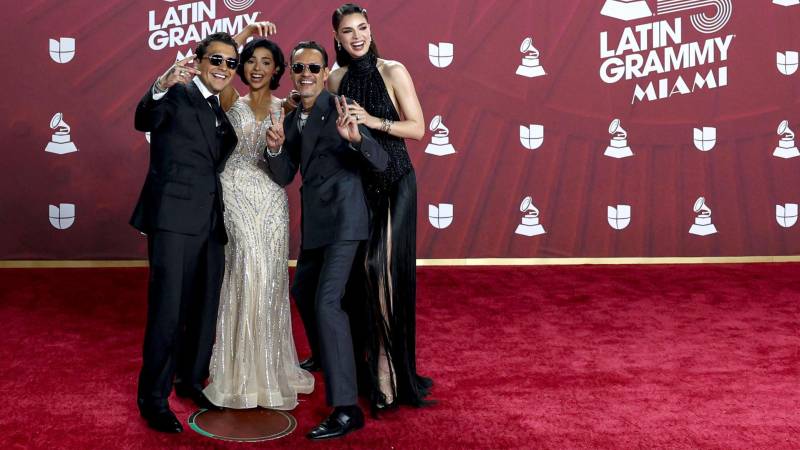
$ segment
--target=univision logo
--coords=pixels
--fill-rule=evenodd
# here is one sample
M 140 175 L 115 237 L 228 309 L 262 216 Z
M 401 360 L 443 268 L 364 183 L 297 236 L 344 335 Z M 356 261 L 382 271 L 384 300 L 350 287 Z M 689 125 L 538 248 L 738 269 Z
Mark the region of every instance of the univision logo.
M 700 128 L 694 128 L 693 133 L 693 138 L 694 144 L 697 150 L 705 152 L 712 150 L 716 144 L 717 132 L 716 128 L 712 127 L 704 127 Z
M 520 126 L 519 130 L 521 143 L 525 149 L 534 150 L 540 148 L 544 140 L 544 129 L 543 125 L 537 124 L 531 124 L 527 126 Z
M 59 206 L 49 205 L 49 219 L 52 226 L 57 229 L 62 230 L 69 228 L 73 225 L 76 216 L 74 204 L 66 203 L 61 203 Z
M 798 217 L 798 204 L 792 203 L 788 203 L 783 205 L 776 205 L 776 219 L 779 225 L 784 228 L 789 228 L 795 225 L 797 221 Z
M 76 50 L 75 39 L 68 37 L 61 37 L 59 40 L 49 39 L 49 52 L 51 59 L 57 63 L 64 64 L 70 62 L 75 55 Z
M 441 42 L 437 44 L 429 43 L 428 48 L 429 59 L 432 64 L 433 65 L 438 68 L 444 68 L 448 66 L 452 63 L 454 56 L 454 45 L 451 43 Z
M 454 208 L 453 204 L 442 203 L 437 205 L 429 204 L 429 221 L 434 228 L 441 229 L 447 228 L 452 224 L 454 216 Z
M 786 51 L 784 52 L 777 52 L 776 59 L 777 68 L 781 74 L 788 76 L 792 75 L 797 72 L 800 61 L 800 53 L 796 51 Z
M 623 230 L 631 223 L 631 206 L 622 204 L 621 205 L 611 206 L 607 206 L 607 216 L 608 222 L 612 229 L 617 230 Z

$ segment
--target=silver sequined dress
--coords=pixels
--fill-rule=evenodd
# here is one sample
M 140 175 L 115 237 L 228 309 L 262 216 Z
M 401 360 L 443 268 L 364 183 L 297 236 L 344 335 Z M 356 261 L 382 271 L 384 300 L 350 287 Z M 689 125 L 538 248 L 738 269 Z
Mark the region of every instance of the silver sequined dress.
M 291 329 L 288 276 L 288 200 L 284 189 L 273 182 L 261 167 L 262 153 L 266 145 L 266 129 L 271 123 L 270 118 L 257 122 L 251 108 L 239 98 L 227 113 L 240 141 L 227 162 L 221 180 L 225 205 L 224 218 L 229 240 L 225 250 L 225 270 L 220 299 L 216 336 L 210 368 L 209 384 L 203 392 L 216 405 L 232 408 L 252 408 L 258 406 L 274 409 L 293 409 L 297 404 L 297 394 L 313 392 L 314 378 L 310 373 L 300 368 Z M 277 101 L 272 104 L 273 111 L 281 107 Z

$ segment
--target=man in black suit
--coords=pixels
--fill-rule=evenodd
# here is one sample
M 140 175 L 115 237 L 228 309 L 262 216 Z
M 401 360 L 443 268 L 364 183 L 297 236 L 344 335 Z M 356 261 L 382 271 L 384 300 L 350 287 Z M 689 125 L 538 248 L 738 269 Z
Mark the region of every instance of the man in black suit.
M 307 434 L 310 439 L 319 439 L 338 437 L 363 426 L 363 414 L 357 403 L 356 367 L 348 317 L 341 304 L 346 284 L 360 244 L 368 238 L 369 214 L 360 174 L 364 170 L 384 171 L 388 161 L 388 154 L 349 113 L 346 101 L 330 94 L 325 89 L 328 73 L 326 52 L 318 43 L 312 41 L 299 43 L 291 53 L 292 81 L 301 98 L 300 106 L 268 130 L 265 154 L 269 173 L 280 186 L 290 184 L 299 168 L 301 174 L 302 232 L 301 249 L 292 290 L 315 356 L 321 359 L 326 388 L 327 403 L 335 408 L 331 415 Z
M 181 432 L 182 426 L 170 409 L 167 399 L 174 383 L 178 396 L 189 397 L 200 407 L 214 408 L 202 392 L 203 382 L 207 376 L 214 338 L 222 275 L 224 270 L 224 246 L 227 240 L 223 219 L 223 203 L 219 175 L 237 143 L 236 135 L 220 106 L 219 93 L 230 83 L 238 63 L 237 45 L 228 33 L 217 33 L 209 36 L 197 45 L 194 58 L 196 68 L 188 67 L 191 58 L 178 62 L 157 80 L 138 104 L 135 116 L 135 129 L 152 133 L 149 169 L 130 224 L 147 235 L 149 265 L 148 308 L 143 350 L 143 363 L 139 378 L 137 402 L 141 413 L 150 427 L 162 432 Z

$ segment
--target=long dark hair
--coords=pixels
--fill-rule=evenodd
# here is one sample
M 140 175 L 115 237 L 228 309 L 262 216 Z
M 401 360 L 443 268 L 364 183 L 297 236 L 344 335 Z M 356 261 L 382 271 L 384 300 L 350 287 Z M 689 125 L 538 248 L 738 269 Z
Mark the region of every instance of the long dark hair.
M 237 68 L 237 72 L 244 84 L 249 85 L 244 74 L 244 66 L 248 60 L 252 57 L 257 48 L 264 48 L 270 52 L 275 66 L 275 70 L 270 81 L 269 86 L 270 90 L 274 90 L 278 88 L 280 84 L 280 79 L 285 72 L 286 66 L 284 55 L 281 49 L 275 42 L 263 38 L 259 38 L 251 41 L 245 45 L 241 53 L 240 59 L 240 63 Z
M 332 23 L 333 29 L 336 33 L 340 24 L 344 16 L 352 14 L 362 14 L 368 23 L 369 20 L 366 9 L 352 3 L 347 3 L 334 10 L 332 17 Z M 337 64 L 341 67 L 348 66 L 353 59 L 343 47 L 341 49 L 337 43 L 338 41 L 334 38 L 334 46 Z M 380 57 L 377 46 L 373 37 L 370 44 L 369 52 L 373 53 L 376 57 Z

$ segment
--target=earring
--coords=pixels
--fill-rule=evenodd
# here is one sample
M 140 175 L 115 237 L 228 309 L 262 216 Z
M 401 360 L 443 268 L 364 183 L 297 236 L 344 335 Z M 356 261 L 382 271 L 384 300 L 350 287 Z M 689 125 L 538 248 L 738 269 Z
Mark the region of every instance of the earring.
M 337 40 L 337 49 L 339 50 L 343 49 L 342 48 L 341 42 Z

